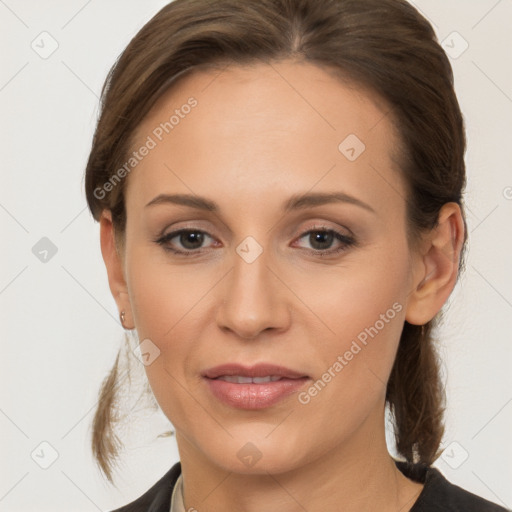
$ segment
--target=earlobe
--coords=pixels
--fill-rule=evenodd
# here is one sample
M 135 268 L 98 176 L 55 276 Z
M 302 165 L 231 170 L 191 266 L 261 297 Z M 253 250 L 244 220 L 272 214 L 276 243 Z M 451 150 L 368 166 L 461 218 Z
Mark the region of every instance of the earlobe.
M 110 210 L 103 210 L 100 219 L 100 242 L 102 255 L 107 271 L 109 286 L 113 297 L 117 305 L 120 314 L 124 311 L 123 321 L 122 324 L 124 328 L 131 328 L 126 326 L 133 325 L 132 315 L 127 286 L 124 273 L 123 264 L 123 259 L 116 246 L 114 228 L 112 221 Z
M 415 264 L 416 268 L 414 273 L 415 277 L 412 290 L 408 299 L 405 318 L 408 323 L 422 325 L 431 320 L 438 312 L 447 300 L 455 285 L 458 273 L 460 256 L 464 239 L 464 224 L 460 208 L 457 203 L 451 202 L 442 206 L 438 218 L 438 223 L 425 237 L 422 254 L 418 255 Z

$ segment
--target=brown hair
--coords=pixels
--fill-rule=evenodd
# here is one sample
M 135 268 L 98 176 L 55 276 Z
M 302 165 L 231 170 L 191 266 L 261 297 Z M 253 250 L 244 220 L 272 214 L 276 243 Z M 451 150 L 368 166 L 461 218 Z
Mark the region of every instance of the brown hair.
M 392 112 L 391 118 L 400 135 L 401 149 L 401 170 L 409 191 L 407 203 L 410 240 L 436 225 L 440 209 L 447 201 L 460 204 L 465 226 L 462 198 L 465 181 L 464 153 L 466 144 L 463 120 L 453 86 L 453 73 L 448 59 L 441 47 L 429 22 L 404 0 L 192 0 L 175 0 L 155 15 L 134 37 L 110 71 L 102 91 L 100 114 L 85 174 L 86 197 L 94 219 L 98 221 L 103 208 L 111 211 L 117 240 L 123 240 L 126 217 L 124 198 L 125 179 L 110 187 L 104 187 L 126 161 L 134 131 L 156 101 L 183 72 L 207 66 L 218 67 L 225 63 L 246 64 L 292 58 L 338 70 L 343 77 L 370 88 L 384 99 Z M 443 421 L 445 395 L 432 333 L 440 318 L 440 313 L 423 327 L 405 322 L 395 361 L 387 386 L 386 401 L 393 416 L 397 452 L 410 462 L 420 461 L 430 465 L 437 457 L 444 430 Z M 92 450 L 99 465 L 111 483 L 111 469 L 121 443 L 115 435 L 112 409 L 117 401 L 118 359 L 102 386 L 93 426 Z M 465 229 L 463 250 L 467 238 Z

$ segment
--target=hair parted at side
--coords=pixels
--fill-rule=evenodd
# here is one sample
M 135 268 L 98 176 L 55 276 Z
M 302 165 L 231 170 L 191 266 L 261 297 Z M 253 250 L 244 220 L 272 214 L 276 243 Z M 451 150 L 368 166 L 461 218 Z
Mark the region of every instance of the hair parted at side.
M 429 22 L 406 0 L 219 0 L 176 0 L 159 11 L 134 37 L 110 71 L 102 91 L 100 113 L 85 173 L 86 199 L 95 221 L 105 208 L 111 211 L 117 241 L 123 241 L 126 218 L 124 193 L 127 177 L 114 187 L 104 187 L 127 160 L 134 131 L 156 101 L 182 73 L 200 68 L 274 61 L 291 58 L 337 70 L 340 75 L 376 92 L 390 107 L 390 117 L 400 136 L 401 172 L 408 187 L 407 208 L 410 241 L 436 225 L 440 209 L 447 202 L 459 203 L 465 223 L 462 197 L 466 180 L 464 157 L 466 143 L 463 119 L 454 90 L 452 68 Z M 397 450 L 407 461 L 431 464 L 437 457 L 444 430 L 443 419 L 445 395 L 432 333 L 440 318 L 439 314 L 423 327 L 405 322 L 394 364 L 387 387 L 386 400 L 393 418 Z M 93 453 L 101 469 L 112 483 L 112 464 L 118 454 L 120 442 L 114 434 L 115 422 L 110 412 L 116 400 L 118 366 L 117 362 L 103 383 L 93 426 Z M 461 268 L 467 234 L 465 229 Z

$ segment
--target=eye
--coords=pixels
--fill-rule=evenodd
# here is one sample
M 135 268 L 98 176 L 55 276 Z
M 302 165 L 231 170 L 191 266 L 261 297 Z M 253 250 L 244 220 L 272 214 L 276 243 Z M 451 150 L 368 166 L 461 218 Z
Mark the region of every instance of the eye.
M 166 234 L 154 241 L 166 250 L 176 254 L 187 255 L 201 252 L 202 246 L 206 239 L 214 239 L 209 235 L 206 232 L 194 229 L 182 229 Z M 178 248 L 179 249 L 173 248 L 177 245 L 181 245 L 182 249 Z M 175 238 L 177 242 L 172 242 Z
M 202 253 L 204 248 L 204 244 L 208 239 L 215 240 L 207 233 L 198 229 L 184 228 L 165 234 L 154 241 L 161 246 L 167 251 L 182 256 L 188 256 Z M 311 247 L 306 249 L 315 255 L 324 256 L 337 254 L 349 248 L 355 241 L 351 236 L 343 234 L 335 230 L 324 227 L 315 227 L 302 234 L 299 240 L 306 238 Z M 338 243 L 337 247 L 332 248 L 333 243 Z
M 321 256 L 340 253 L 356 243 L 355 241 L 351 236 L 343 234 L 335 230 L 323 227 L 316 227 L 303 233 L 299 240 L 306 238 L 311 247 L 310 251 L 317 255 Z M 332 248 L 333 243 L 338 243 L 338 247 Z

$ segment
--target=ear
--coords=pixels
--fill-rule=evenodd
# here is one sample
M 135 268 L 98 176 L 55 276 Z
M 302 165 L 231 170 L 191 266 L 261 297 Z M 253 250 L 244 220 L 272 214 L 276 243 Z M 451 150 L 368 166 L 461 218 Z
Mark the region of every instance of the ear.
M 405 320 L 411 324 L 422 325 L 430 321 L 443 306 L 455 286 L 459 265 L 459 261 L 464 239 L 464 224 L 460 208 L 457 203 L 451 202 L 443 205 L 439 213 L 437 225 L 427 234 L 421 245 L 420 253 L 415 257 L 413 273 L 413 288 L 408 298 Z
M 127 327 L 133 325 L 133 317 L 124 272 L 124 265 L 122 255 L 120 254 L 115 242 L 115 234 L 110 211 L 106 209 L 102 213 L 100 219 L 100 240 L 102 256 L 107 270 L 109 286 L 120 313 L 124 311 L 125 315 L 123 327 L 127 329 L 131 329 L 134 327 Z

